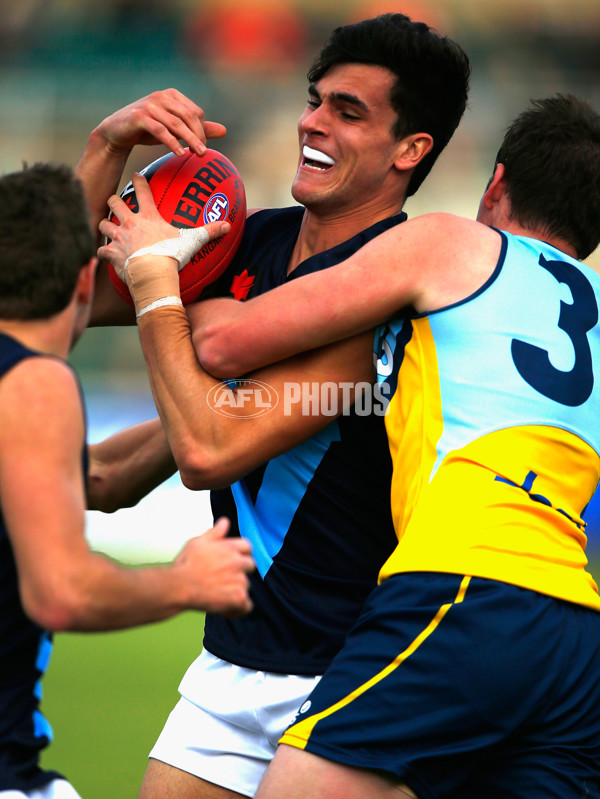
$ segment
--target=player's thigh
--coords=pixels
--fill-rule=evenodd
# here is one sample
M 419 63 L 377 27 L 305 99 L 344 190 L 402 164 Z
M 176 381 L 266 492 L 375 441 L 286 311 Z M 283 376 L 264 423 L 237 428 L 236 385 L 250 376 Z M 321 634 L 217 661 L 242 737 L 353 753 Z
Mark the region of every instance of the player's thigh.
M 229 796 L 254 796 L 259 783 L 276 750 L 277 741 L 319 678 L 258 672 L 221 661 L 208 653 L 203 653 L 188 673 L 180 688 L 182 697 L 171 713 L 155 745 L 150 753 L 151 758 L 230 791 Z
M 243 795 L 209 782 L 155 759 L 150 758 L 141 786 L 138 799 L 240 799 Z
M 378 799 L 418 799 L 410 789 L 392 780 L 391 776 L 334 762 L 293 747 L 281 744 L 260 785 L 254 799 L 365 799 L 372 796 Z

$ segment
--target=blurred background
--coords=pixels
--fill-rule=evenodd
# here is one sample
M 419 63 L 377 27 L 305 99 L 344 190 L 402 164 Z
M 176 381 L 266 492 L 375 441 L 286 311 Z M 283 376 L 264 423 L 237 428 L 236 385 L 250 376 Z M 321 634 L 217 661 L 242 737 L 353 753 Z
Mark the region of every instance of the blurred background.
M 362 0 L 65 0 L 0 0 L 0 171 L 5 172 L 42 159 L 76 164 L 91 130 L 109 113 L 157 89 L 176 87 L 204 108 L 207 118 L 225 123 L 229 135 L 214 144 L 236 164 L 244 178 L 249 207 L 292 204 L 290 188 L 297 161 L 296 121 L 306 102 L 306 70 L 333 26 L 386 11 L 399 11 L 429 24 L 460 42 L 472 60 L 473 74 L 470 104 L 461 126 L 417 196 L 405 206 L 409 216 L 431 211 L 448 211 L 474 217 L 505 128 L 531 99 L 559 92 L 575 92 L 600 109 L 600 4 L 583 0 L 464 0 L 385 2 Z M 56 663 L 50 671 L 47 710 L 58 733 L 51 751 L 50 763 L 64 767 L 86 797 L 135 796 L 148 749 L 174 700 L 178 678 L 200 647 L 201 625 L 194 614 L 160 628 L 98 637 L 62 636 Z M 108 516 L 88 513 L 88 535 L 93 546 L 120 560 L 136 563 L 170 559 L 186 539 L 210 525 L 208 496 L 186 491 L 175 476 L 134 508 Z M 88 330 L 78 345 L 72 359 L 82 379 L 88 407 L 91 440 L 99 440 L 114 430 L 155 414 L 135 329 Z M 600 558 L 599 501 L 594 501 L 588 511 L 591 559 Z M 165 153 L 160 147 L 135 150 L 123 178 Z M 588 261 L 600 271 L 598 251 Z M 116 694 L 114 711 L 106 697 Z M 93 680 L 84 676 L 95 667 Z

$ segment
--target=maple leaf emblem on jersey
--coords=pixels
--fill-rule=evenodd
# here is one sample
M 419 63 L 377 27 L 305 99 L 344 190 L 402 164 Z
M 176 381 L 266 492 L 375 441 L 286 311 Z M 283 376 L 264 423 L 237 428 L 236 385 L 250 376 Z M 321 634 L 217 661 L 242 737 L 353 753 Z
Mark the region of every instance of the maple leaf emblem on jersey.
M 230 292 L 235 300 L 244 300 L 246 299 L 255 279 L 254 275 L 250 276 L 246 268 L 241 274 L 234 277 L 231 285 Z

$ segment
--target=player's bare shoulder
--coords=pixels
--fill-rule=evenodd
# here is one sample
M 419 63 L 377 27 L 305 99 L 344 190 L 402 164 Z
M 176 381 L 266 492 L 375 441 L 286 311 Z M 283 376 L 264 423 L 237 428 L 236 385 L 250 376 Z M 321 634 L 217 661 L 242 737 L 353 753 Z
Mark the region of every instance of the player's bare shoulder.
M 419 281 L 421 285 L 416 310 L 423 313 L 434 310 L 465 299 L 482 286 L 495 270 L 501 253 L 502 241 L 500 234 L 488 226 L 467 218 L 448 213 L 436 213 L 418 217 L 403 225 L 405 229 L 404 245 L 408 247 L 415 260 L 415 269 L 419 269 Z
M 400 234 L 404 236 L 410 234 L 412 238 L 420 240 L 422 244 L 445 253 L 449 255 L 456 244 L 461 243 L 463 252 L 465 241 L 475 244 L 477 243 L 499 241 L 498 233 L 487 226 L 469 218 L 446 212 L 439 212 L 421 215 L 412 219 L 397 228 Z
M 0 440 L 5 441 L 17 432 L 27 430 L 33 435 L 45 438 L 55 438 L 58 443 L 69 434 L 80 437 L 84 429 L 84 413 L 78 381 L 73 371 L 66 362 L 57 357 L 38 355 L 23 359 L 0 378 Z

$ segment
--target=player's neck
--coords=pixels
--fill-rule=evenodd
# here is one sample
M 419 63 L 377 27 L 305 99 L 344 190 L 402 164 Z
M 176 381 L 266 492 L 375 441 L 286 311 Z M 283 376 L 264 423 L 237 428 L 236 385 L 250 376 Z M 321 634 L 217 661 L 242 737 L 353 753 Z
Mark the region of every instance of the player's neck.
M 304 214 L 300 230 L 288 267 L 288 274 L 307 258 L 332 248 L 348 240 L 362 231 L 382 220 L 400 212 L 400 208 L 375 210 L 371 208 L 351 214 L 328 217 L 318 216 L 307 209 Z
M 546 231 L 527 228 L 522 226 L 517 223 L 507 220 L 503 226 L 497 225 L 500 229 L 505 230 L 513 235 L 527 237 L 542 241 L 554 247 L 573 258 L 577 260 L 577 255 L 575 249 L 567 240 L 557 236 L 547 234 Z
M 577 259 L 577 254 L 572 244 L 564 238 L 551 234 L 543 229 L 526 227 L 519 223 L 512 214 L 510 203 L 507 194 L 503 193 L 499 199 L 491 204 L 485 205 L 485 196 L 478 210 L 477 221 L 500 230 L 504 230 L 516 236 L 523 236 L 543 241 L 556 248 L 573 258 Z
M 0 319 L 0 331 L 12 337 L 25 346 L 36 351 L 66 359 L 69 353 L 71 342 L 72 328 L 65 316 L 65 311 L 49 319 L 24 321 Z

